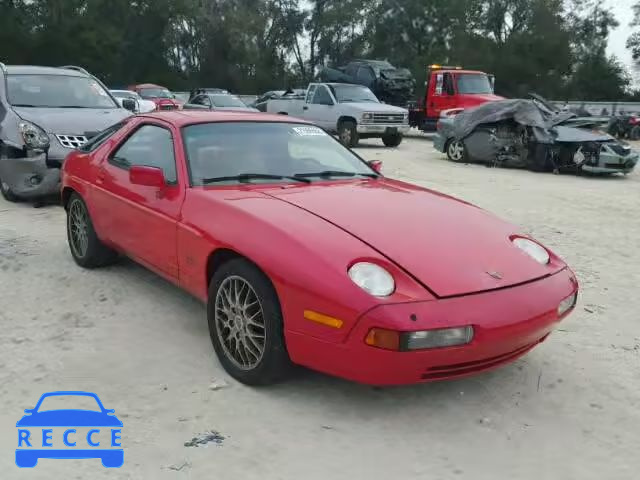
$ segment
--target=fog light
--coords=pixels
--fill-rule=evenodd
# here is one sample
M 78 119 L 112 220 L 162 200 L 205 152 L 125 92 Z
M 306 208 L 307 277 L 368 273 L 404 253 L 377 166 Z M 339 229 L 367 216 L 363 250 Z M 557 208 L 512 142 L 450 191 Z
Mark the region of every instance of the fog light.
M 34 175 L 29 178 L 29 182 L 31 186 L 36 186 L 40 184 L 42 180 L 38 175 Z
M 576 305 L 577 299 L 577 292 L 573 293 L 573 294 L 561 301 L 557 309 L 557 313 L 559 317 L 566 313 Z
M 406 342 L 404 345 L 407 350 L 429 349 L 462 345 L 469 343 L 473 337 L 473 326 L 465 326 L 461 327 L 440 329 L 411 332 L 406 334 Z

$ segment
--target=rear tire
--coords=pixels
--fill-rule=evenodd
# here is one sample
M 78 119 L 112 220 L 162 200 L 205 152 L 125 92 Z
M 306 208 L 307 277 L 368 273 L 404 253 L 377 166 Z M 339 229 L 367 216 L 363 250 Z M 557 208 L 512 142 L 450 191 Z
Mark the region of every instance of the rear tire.
M 344 146 L 348 148 L 352 148 L 356 147 L 359 141 L 359 137 L 356 126 L 356 123 L 352 121 L 347 120 L 341 122 L 338 126 L 338 136 L 339 140 Z
M 237 258 L 224 263 L 215 273 L 210 281 L 207 309 L 207 315 L 211 340 L 219 360 L 225 370 L 234 378 L 244 384 L 256 386 L 273 384 L 285 378 L 290 370 L 291 364 L 286 348 L 283 331 L 283 319 L 279 301 L 274 288 L 267 276 L 248 260 Z
M 447 156 L 450 161 L 458 163 L 467 161 L 467 155 L 466 148 L 463 142 L 464 141 L 452 139 L 447 143 L 446 152 Z
M 385 135 L 381 138 L 383 142 L 386 147 L 396 147 L 400 145 L 403 139 L 403 138 L 402 134 L 397 133 L 395 134 Z
M 629 134 L 629 139 L 635 141 L 640 140 L 640 126 L 636 125 L 631 130 Z
M 84 201 L 75 191 L 71 196 L 67 205 L 67 234 L 68 242 L 72 257 L 77 264 L 83 268 L 92 269 L 108 265 L 115 262 L 119 255 L 113 250 L 102 243 L 95 231 L 88 210 Z

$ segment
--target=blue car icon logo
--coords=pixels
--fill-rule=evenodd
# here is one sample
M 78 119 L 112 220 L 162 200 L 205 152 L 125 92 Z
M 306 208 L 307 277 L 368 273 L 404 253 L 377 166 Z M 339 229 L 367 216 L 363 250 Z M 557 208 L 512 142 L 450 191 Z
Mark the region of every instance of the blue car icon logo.
M 113 468 L 121 467 L 123 463 L 123 449 L 121 443 L 121 429 L 123 424 L 114 414 L 114 410 L 106 409 L 95 393 L 79 391 L 58 391 L 43 394 L 33 409 L 25 409 L 25 415 L 15 424 L 18 428 L 18 446 L 16 450 L 16 463 L 18 467 L 25 468 L 35 467 L 39 458 L 60 459 L 69 459 L 100 458 L 104 467 Z M 80 403 L 84 408 L 51 408 L 52 404 L 73 405 Z

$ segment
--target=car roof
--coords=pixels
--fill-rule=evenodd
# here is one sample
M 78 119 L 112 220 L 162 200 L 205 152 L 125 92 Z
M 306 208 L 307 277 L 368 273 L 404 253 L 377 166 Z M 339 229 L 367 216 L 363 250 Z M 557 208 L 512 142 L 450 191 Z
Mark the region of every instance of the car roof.
M 7 74 L 37 75 L 59 75 L 64 76 L 87 77 L 85 73 L 77 70 L 64 68 L 23 65 L 6 65 L 6 70 Z
M 136 84 L 131 87 L 136 88 L 166 88 L 160 85 L 149 83 L 144 83 L 142 84 Z
M 310 122 L 296 118 L 283 115 L 270 114 L 266 113 L 247 113 L 243 111 L 209 111 L 187 110 L 169 110 L 165 111 L 157 111 L 146 114 L 140 114 L 136 117 L 152 118 L 165 121 L 178 127 L 182 127 L 190 124 L 228 122 L 255 122 L 278 123 L 303 123 L 307 124 Z

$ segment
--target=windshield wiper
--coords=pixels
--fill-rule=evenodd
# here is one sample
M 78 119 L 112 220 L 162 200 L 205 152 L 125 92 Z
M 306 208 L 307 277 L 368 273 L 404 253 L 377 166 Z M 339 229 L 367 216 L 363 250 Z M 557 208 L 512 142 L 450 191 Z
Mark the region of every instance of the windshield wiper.
M 300 178 L 296 176 L 290 176 L 266 174 L 254 173 L 244 173 L 239 175 L 229 176 L 214 177 L 203 179 L 201 183 L 206 184 L 221 182 L 237 180 L 241 182 L 248 182 L 254 179 L 266 179 L 281 180 L 286 179 L 306 183 L 310 183 L 310 180 L 304 178 Z
M 300 179 L 315 177 L 325 178 L 336 177 L 352 177 L 358 175 L 367 177 L 372 178 L 378 178 L 378 174 L 371 173 L 351 172 L 331 170 L 324 170 L 326 171 L 314 172 L 302 173 L 298 173 L 293 176 L 296 178 L 302 178 Z
M 11 104 L 12 106 L 17 107 L 24 107 L 35 108 L 39 108 L 35 105 L 29 104 Z

